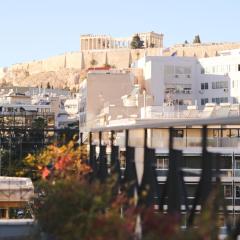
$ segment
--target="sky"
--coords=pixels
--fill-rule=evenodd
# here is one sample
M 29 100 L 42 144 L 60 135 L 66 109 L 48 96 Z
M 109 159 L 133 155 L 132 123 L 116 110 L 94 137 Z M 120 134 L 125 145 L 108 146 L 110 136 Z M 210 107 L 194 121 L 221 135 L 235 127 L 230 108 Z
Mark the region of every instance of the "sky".
M 17 63 L 41 59 L 71 51 L 78 51 L 80 47 L 79 39 L 81 34 L 109 34 L 114 37 L 127 37 L 137 32 L 145 32 L 154 31 L 164 34 L 164 47 L 168 47 L 177 43 L 182 43 L 186 40 L 191 42 L 195 35 L 199 34 L 202 42 L 240 41 L 240 33 L 239 29 L 240 17 L 239 11 L 240 7 L 240 0 L 197 0 L 199 1 L 188 0 L 90 0 L 2 0 L 0 6 L 0 67 L 4 67 Z

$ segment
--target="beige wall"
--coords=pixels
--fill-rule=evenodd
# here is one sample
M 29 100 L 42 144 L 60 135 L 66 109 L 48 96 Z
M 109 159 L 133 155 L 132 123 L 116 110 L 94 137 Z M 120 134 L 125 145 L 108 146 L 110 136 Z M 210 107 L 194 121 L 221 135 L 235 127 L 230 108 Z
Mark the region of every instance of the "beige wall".
M 121 104 L 121 96 L 125 95 L 126 93 L 130 93 L 132 89 L 132 77 L 131 73 L 113 73 L 107 74 L 107 72 L 101 71 L 103 73 L 96 73 L 92 72 L 88 74 L 87 81 L 87 106 L 86 110 L 87 114 L 86 121 L 87 119 L 87 126 L 89 127 L 94 124 L 96 117 L 100 112 L 104 106 L 105 103 L 110 103 L 117 104 L 115 103 Z

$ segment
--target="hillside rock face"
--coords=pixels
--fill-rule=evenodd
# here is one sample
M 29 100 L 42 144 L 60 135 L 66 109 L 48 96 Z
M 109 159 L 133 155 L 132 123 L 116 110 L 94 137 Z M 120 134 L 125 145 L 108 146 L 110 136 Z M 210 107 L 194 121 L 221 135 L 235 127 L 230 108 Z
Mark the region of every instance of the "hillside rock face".
M 68 88 L 72 89 L 77 87 L 80 81 L 80 75 L 83 76 L 86 74 L 84 72 L 79 70 L 80 69 L 68 69 L 64 68 L 56 71 L 41 72 L 33 74 L 30 75 L 29 72 L 23 69 L 17 70 L 11 70 L 6 72 L 0 79 L 0 85 L 3 86 L 16 86 L 39 87 L 47 87 L 48 84 L 52 87 L 57 88 Z

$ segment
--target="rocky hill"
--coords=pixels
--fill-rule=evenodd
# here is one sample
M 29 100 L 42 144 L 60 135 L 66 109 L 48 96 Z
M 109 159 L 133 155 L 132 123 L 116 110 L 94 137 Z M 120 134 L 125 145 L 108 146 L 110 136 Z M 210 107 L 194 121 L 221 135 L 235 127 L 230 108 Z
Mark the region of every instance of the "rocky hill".
M 23 69 L 6 71 L 0 79 L 0 85 L 3 86 L 28 86 L 33 87 L 38 86 L 47 87 L 47 85 L 53 86 L 55 88 L 71 88 L 69 89 L 77 88 L 80 81 L 85 75 L 84 71 L 83 71 L 76 69 L 68 69 L 64 68 L 56 71 L 52 71 L 42 72 L 30 75 L 29 72 Z

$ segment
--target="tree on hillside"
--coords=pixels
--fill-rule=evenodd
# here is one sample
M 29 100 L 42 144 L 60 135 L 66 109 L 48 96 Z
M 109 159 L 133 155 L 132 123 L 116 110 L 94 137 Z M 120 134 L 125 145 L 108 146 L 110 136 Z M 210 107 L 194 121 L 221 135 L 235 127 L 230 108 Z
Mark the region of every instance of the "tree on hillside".
M 196 35 L 193 41 L 193 43 L 201 43 L 200 36 L 198 35 Z
M 97 61 L 94 59 L 92 59 L 90 63 L 92 67 L 96 66 L 97 65 Z
M 51 87 L 49 82 L 47 82 L 47 89 L 50 89 Z
M 131 48 L 134 49 L 138 49 L 143 48 L 144 44 L 144 41 L 141 40 L 138 34 L 137 34 L 133 36 L 131 43 Z

